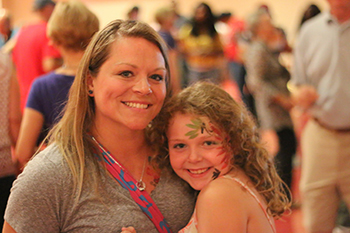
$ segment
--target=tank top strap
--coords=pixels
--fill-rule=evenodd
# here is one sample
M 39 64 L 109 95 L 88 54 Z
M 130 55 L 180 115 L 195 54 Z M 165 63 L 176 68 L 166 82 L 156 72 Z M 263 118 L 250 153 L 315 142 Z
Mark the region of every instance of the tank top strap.
M 261 208 L 265 215 L 274 233 L 276 233 L 276 230 L 273 223 L 270 215 L 269 215 L 261 202 L 254 192 L 245 184 L 242 181 L 235 177 L 228 175 L 223 176 L 223 177 L 231 179 L 238 183 L 240 185 L 250 193 L 250 194 L 257 202 Z

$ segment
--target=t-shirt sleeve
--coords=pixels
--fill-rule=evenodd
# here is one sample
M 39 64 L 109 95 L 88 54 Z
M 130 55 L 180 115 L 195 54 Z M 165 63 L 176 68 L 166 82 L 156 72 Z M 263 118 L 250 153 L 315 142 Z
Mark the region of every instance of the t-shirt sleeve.
M 297 39 L 296 44 L 293 49 L 294 63 L 292 70 L 291 84 L 292 83 L 296 85 L 308 84 L 306 70 L 306 66 L 307 62 L 305 60 L 305 52 L 310 45 L 308 44 L 309 42 L 306 35 L 307 31 L 306 29 L 305 31 L 305 26 L 304 24 Z
M 18 233 L 34 233 L 60 232 L 59 221 L 59 187 L 61 186 L 60 173 L 51 161 L 39 154 L 36 158 L 29 162 L 23 172 L 14 183 L 8 203 L 5 215 L 5 219 L 14 230 Z
M 44 107 L 42 101 L 46 99 L 45 98 L 43 94 L 43 83 L 41 82 L 41 78 L 37 78 L 39 79 L 34 80 L 31 87 L 28 97 L 26 105 L 27 108 L 31 108 L 43 114 L 44 114 Z

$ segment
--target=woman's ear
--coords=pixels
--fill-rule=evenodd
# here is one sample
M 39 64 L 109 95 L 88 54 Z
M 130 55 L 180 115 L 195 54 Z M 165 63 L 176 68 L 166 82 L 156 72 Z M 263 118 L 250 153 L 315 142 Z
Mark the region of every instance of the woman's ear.
M 94 78 L 89 74 L 87 77 L 87 87 L 88 95 L 91 97 L 95 96 L 94 95 L 94 80 L 93 80 Z

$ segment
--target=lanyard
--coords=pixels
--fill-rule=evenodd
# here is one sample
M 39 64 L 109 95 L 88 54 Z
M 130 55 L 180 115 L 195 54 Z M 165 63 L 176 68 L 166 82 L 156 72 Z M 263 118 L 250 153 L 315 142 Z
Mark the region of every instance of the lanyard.
M 99 147 L 103 157 L 107 169 L 110 173 L 117 181 L 123 188 L 127 189 L 132 197 L 136 203 L 147 216 L 154 224 L 157 229 L 159 233 L 171 233 L 170 228 L 165 219 L 149 194 L 145 191 L 140 191 L 137 187 L 137 182 L 121 164 L 99 143 L 97 141 L 93 136 L 92 139 L 96 142 Z

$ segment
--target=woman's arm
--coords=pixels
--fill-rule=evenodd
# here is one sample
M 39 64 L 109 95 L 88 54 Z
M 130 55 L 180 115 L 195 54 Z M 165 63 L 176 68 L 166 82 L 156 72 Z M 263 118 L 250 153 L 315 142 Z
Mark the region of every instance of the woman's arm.
M 19 163 L 19 167 L 21 170 L 30 159 L 33 155 L 35 151 L 36 144 L 44 122 L 44 116 L 39 112 L 31 108 L 25 108 L 19 136 L 18 141 L 15 152 L 16 158 Z
M 2 233 L 16 233 L 16 232 L 5 220 L 3 228 Z

